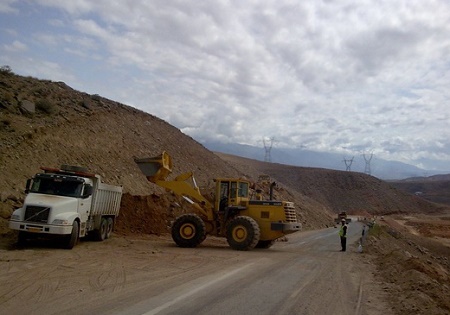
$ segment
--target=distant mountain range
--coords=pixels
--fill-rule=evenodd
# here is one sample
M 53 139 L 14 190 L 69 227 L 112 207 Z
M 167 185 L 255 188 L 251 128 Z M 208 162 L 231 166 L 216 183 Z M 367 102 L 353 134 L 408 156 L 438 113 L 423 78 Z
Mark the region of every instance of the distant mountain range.
M 353 156 L 344 156 L 340 154 L 332 153 L 318 152 L 301 149 L 291 149 L 272 147 L 269 155 L 264 148 L 232 143 L 228 144 L 212 142 L 201 143 L 209 150 L 224 153 L 262 161 L 268 161 L 275 163 L 297 166 L 321 168 L 346 171 L 349 166 L 350 171 L 366 173 L 383 180 L 399 180 L 409 178 L 422 178 L 434 175 L 450 173 L 450 171 L 425 170 L 412 165 L 396 161 L 390 161 L 381 159 L 374 155 L 370 159 L 370 156 L 357 155 Z

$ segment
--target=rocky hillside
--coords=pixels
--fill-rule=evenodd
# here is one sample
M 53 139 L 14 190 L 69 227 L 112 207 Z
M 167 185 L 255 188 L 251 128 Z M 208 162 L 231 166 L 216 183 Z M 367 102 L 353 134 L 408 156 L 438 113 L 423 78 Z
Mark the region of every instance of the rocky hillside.
M 24 196 L 23 190 L 26 180 L 38 171 L 41 166 L 56 167 L 63 164 L 86 166 L 91 172 L 99 173 L 107 183 L 123 185 L 125 193 L 116 231 L 120 233 L 162 233 L 167 230 L 168 221 L 180 210 L 173 207 L 181 201 L 148 182 L 134 163 L 133 158 L 159 155 L 164 149 L 172 156 L 174 164 L 174 175 L 190 171 L 194 172 L 196 180 L 205 191 L 212 187 L 212 179 L 216 177 L 234 176 L 245 177 L 256 181 L 259 174 L 268 174 L 277 181 L 276 198 L 294 200 L 301 220 L 305 228 L 316 228 L 330 225 L 335 212 L 342 210 L 362 210 L 374 213 L 437 211 L 439 207 L 399 191 L 385 183 L 363 174 L 293 167 L 234 158 L 211 152 L 195 141 L 161 119 L 126 105 L 109 100 L 97 95 L 91 95 L 74 90 L 62 82 L 54 82 L 19 76 L 3 69 L 0 74 L 0 233 L 7 233 L 7 220 L 14 208 L 20 205 Z
M 420 196 L 412 194 L 402 189 L 398 189 L 389 183 L 363 173 L 338 171 L 325 169 L 290 166 L 256 161 L 221 153 L 217 153 L 220 157 L 245 172 L 256 168 L 259 172 L 270 175 L 275 180 L 281 182 L 291 190 L 306 198 L 313 200 L 335 213 L 346 211 L 351 214 L 360 214 L 369 213 L 373 215 L 379 215 L 413 213 L 427 213 L 442 212 L 447 206 L 430 203 Z
M 445 204 L 450 206 L 450 175 L 445 175 L 433 176 L 421 178 L 413 178 L 407 179 L 400 181 L 394 181 L 390 182 L 391 185 L 401 190 L 403 190 L 409 193 L 432 202 Z

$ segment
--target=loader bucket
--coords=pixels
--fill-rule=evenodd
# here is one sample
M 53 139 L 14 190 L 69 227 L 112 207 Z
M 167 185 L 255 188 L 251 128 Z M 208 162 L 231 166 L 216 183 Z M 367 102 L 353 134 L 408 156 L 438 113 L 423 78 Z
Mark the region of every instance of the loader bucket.
M 138 166 L 143 174 L 146 176 L 149 181 L 154 183 L 159 180 L 160 181 L 165 180 L 172 171 L 172 162 L 171 158 L 168 153 L 164 151 L 159 155 L 154 157 L 148 158 L 138 158 L 140 159 L 134 158 L 135 162 Z

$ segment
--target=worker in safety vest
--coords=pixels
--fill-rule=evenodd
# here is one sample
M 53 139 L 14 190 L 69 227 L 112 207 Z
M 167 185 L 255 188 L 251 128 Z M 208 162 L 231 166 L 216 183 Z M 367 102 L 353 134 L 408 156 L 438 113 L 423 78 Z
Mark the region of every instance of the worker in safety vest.
M 346 251 L 347 232 L 347 226 L 346 221 L 347 220 L 343 219 L 341 221 L 341 226 L 339 232 L 340 239 L 341 243 L 341 251 Z

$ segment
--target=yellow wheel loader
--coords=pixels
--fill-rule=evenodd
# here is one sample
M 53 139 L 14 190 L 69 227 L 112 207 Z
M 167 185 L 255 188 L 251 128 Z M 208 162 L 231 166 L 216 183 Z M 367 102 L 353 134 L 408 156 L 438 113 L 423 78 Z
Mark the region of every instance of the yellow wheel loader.
M 207 235 L 225 237 L 230 247 L 236 250 L 249 250 L 256 247 L 263 248 L 269 248 L 275 240 L 286 235 L 300 230 L 300 225 L 297 221 L 296 211 L 292 202 L 269 200 L 250 200 L 251 188 L 251 183 L 247 180 L 232 178 L 221 178 L 215 179 L 215 188 L 214 201 L 210 202 L 202 195 L 192 172 L 185 173 L 178 176 L 173 180 L 166 180 L 172 171 L 172 159 L 166 151 L 161 154 L 150 158 L 134 158 L 137 165 L 149 181 L 181 196 L 194 206 L 196 213 L 184 214 L 176 218 L 171 227 L 172 238 L 179 247 L 195 247 L 204 241 Z M 186 181 L 192 179 L 192 184 Z

